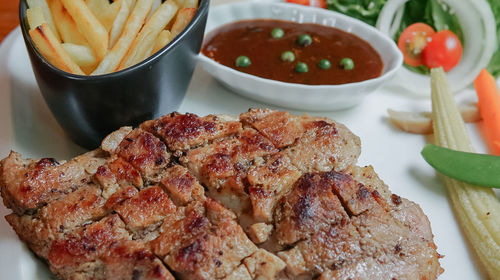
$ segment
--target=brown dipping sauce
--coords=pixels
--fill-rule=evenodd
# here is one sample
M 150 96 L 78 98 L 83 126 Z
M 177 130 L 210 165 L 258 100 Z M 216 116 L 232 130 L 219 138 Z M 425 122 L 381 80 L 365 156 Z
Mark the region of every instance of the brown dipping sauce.
M 378 77 L 382 74 L 383 64 L 380 56 L 370 44 L 356 36 L 336 28 L 308 23 L 299 23 L 277 20 L 258 19 L 239 21 L 225 25 L 211 32 L 205 40 L 202 50 L 203 54 L 219 63 L 242 72 L 269 79 L 286 82 L 313 85 L 335 85 L 362 81 Z M 249 57 L 252 64 L 248 67 L 236 67 L 235 60 L 242 55 Z M 297 38 L 303 34 L 309 34 L 313 40 L 312 44 L 304 47 L 297 43 Z M 341 58 L 350 57 L 354 63 L 354 70 L 345 70 L 340 64 Z M 283 51 L 292 51 L 296 57 L 294 62 L 285 62 L 280 59 Z M 298 62 L 305 62 L 308 66 L 308 73 L 299 73 L 294 70 L 295 66 Z M 318 67 L 318 62 L 322 59 L 328 59 L 331 63 L 331 69 L 325 70 Z M 271 31 L 275 28 L 282 28 L 285 34 L 282 38 L 272 38 Z

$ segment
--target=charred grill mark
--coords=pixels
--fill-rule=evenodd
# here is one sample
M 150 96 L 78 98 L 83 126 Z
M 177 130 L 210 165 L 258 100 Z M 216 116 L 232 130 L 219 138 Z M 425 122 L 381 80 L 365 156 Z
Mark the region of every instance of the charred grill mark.
M 207 225 L 208 225 L 208 219 L 204 217 L 202 217 L 198 216 L 200 217 L 196 217 L 188 224 L 187 229 L 188 232 L 193 232 Z
M 211 155 L 209 160 L 206 166 L 206 170 L 207 170 L 209 174 L 224 174 L 233 170 L 233 166 L 231 157 L 229 155 L 222 153 L 217 153 L 212 155 Z
M 184 174 L 181 176 L 177 176 L 169 177 L 165 178 L 163 182 L 161 182 L 165 185 L 172 185 L 176 187 L 179 191 L 183 192 L 189 190 L 195 183 L 195 179 L 191 176 L 188 174 Z
M 392 194 L 391 196 L 391 200 L 393 204 L 399 206 L 402 202 L 401 197 L 395 194 Z
M 304 194 L 306 195 L 300 197 L 298 201 L 293 207 L 294 215 L 294 219 L 300 224 L 304 224 L 311 221 L 310 220 L 315 216 L 315 207 L 313 199 L 312 199 L 308 193 Z
M 127 137 L 134 140 L 132 141 L 125 140 L 121 142 L 118 149 L 118 155 L 123 159 L 143 173 L 149 173 L 154 172 L 154 168 L 160 168 L 167 164 L 169 156 L 166 145 L 152 134 L 148 132 L 138 129 L 136 129 L 130 133 Z
M 186 246 L 179 249 L 178 253 L 175 259 L 176 259 L 177 262 L 182 263 L 189 267 L 192 267 L 202 260 L 204 248 L 203 244 L 205 239 L 208 237 L 204 236 L 203 236 Z
M 248 187 L 248 193 L 253 197 L 255 197 L 259 199 L 272 197 L 271 196 L 271 193 L 270 193 L 261 187 L 263 186 L 252 186 L 252 185 Z
M 132 280 L 139 280 L 141 276 L 142 273 L 140 273 L 142 272 L 136 269 L 134 269 L 132 273 Z
M 159 265 L 155 265 L 154 269 L 153 270 L 153 276 L 157 277 L 158 278 L 162 277 L 163 275 L 164 277 L 164 274 L 161 266 Z
M 217 128 L 215 121 L 216 121 L 215 117 L 212 121 L 206 121 L 195 114 L 189 113 L 183 114 L 173 113 L 154 122 L 151 129 L 164 139 L 167 143 L 172 144 L 173 142 L 182 141 L 195 138 L 205 132 L 210 133 L 214 133 Z
M 42 168 L 54 166 L 58 166 L 60 164 L 53 158 L 43 158 L 37 162 L 37 168 Z
M 365 200 L 372 196 L 372 192 L 368 189 L 363 185 L 364 184 L 358 183 L 358 188 L 359 186 L 357 193 L 357 198 L 361 200 Z

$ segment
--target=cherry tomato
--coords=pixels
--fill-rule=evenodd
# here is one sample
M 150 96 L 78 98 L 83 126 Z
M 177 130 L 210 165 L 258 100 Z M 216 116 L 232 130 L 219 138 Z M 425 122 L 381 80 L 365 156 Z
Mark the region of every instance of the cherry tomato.
M 310 4 L 310 0 L 286 0 L 286 2 L 291 3 L 299 4 L 309 6 Z
M 427 45 L 423 51 L 422 56 L 423 64 L 429 68 L 433 68 L 441 66 L 447 72 L 456 66 L 459 62 L 461 58 L 463 50 L 462 45 L 458 37 L 452 32 L 448 30 L 443 30 L 436 33 L 431 37 L 431 41 Z
M 398 41 L 398 47 L 402 52 L 404 56 L 404 62 L 409 65 L 414 66 L 419 66 L 423 64 L 421 56 L 424 49 L 432 37 L 435 33 L 434 29 L 430 26 L 426 24 L 422 23 L 414 23 L 406 28 L 401 34 Z

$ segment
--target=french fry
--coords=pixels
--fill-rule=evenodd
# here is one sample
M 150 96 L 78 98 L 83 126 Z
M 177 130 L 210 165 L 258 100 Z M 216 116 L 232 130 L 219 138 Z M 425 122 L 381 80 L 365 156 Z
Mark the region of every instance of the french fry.
M 175 15 L 178 9 L 178 7 L 175 1 L 166 1 L 160 6 L 143 27 L 139 34 L 135 39 L 125 59 L 120 65 L 119 69 L 123 69 L 141 62 L 149 56 L 154 47 L 155 41 L 159 34 L 172 19 Z
M 94 15 L 88 7 L 83 0 L 60 0 L 69 13 L 77 24 L 78 29 L 86 39 L 89 45 L 93 50 L 95 54 L 98 59 L 102 59 L 106 55 L 108 48 L 108 44 L 109 40 L 107 31 L 104 27 Z
M 116 17 L 115 18 L 111 28 L 109 38 L 109 48 L 112 49 L 119 37 L 122 32 L 124 26 L 132 10 L 133 6 L 130 0 L 122 0 L 121 3 L 120 8 Z
M 155 53 L 157 52 L 168 44 L 173 38 L 171 32 L 168 30 L 162 30 L 158 36 L 155 42 L 155 45 L 150 55 Z
M 151 10 L 147 18 L 149 20 L 150 17 L 152 16 L 162 3 L 162 1 L 160 0 L 153 0 L 153 2 Z
M 119 66 L 123 58 L 124 58 L 134 39 L 137 35 L 143 24 L 145 19 L 149 12 L 152 6 L 152 0 L 142 0 L 136 2 L 136 4 L 126 23 L 121 35 L 117 42 L 104 58 L 99 65 L 94 71 L 92 75 L 106 74 L 116 70 Z
M 198 0 L 182 0 L 183 4 L 182 2 L 182 8 L 197 8 L 198 6 Z
M 78 45 L 70 43 L 63 43 L 62 46 L 70 56 L 75 63 L 79 66 L 81 67 L 85 67 L 92 66 L 97 64 L 97 61 L 92 51 L 89 46 Z
M 122 1 L 118 0 L 110 4 L 108 0 L 86 0 L 86 3 L 89 8 L 96 17 L 105 28 L 107 32 L 109 32 L 118 13 L 120 9 Z
M 32 39 L 40 53 L 52 64 L 56 67 L 64 71 L 75 74 L 83 75 L 84 73 L 78 65 L 73 61 L 69 55 L 64 49 L 59 41 L 55 36 L 48 24 L 49 23 L 43 23 L 43 24 L 29 31 L 29 33 Z
M 53 16 L 57 30 L 58 30 L 60 35 L 63 42 L 67 43 L 71 43 L 81 45 L 88 45 L 87 40 L 83 36 L 78 29 L 76 24 L 72 18 L 59 0 L 48 0 L 48 4 Z
M 51 29 L 53 34 L 54 34 L 58 41 L 62 41 L 59 35 L 53 20 L 52 15 L 47 2 L 45 1 L 47 0 L 27 0 L 27 5 L 28 3 L 29 8 L 33 8 L 38 7 L 42 9 L 44 17 L 46 21 Z
M 175 21 L 171 29 L 171 32 L 173 36 L 174 37 L 181 33 L 190 22 L 191 20 L 194 16 L 196 14 L 197 8 L 181 8 L 178 13 Z
M 46 23 L 46 21 L 44 17 L 42 9 L 39 7 L 35 7 L 27 9 L 27 16 L 28 22 L 30 29 L 31 30 L 41 25 L 42 23 Z

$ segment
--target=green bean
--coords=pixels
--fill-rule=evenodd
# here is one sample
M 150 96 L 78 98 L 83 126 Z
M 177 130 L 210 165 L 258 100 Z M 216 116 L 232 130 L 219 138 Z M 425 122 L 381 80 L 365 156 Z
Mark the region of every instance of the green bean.
M 425 160 L 439 172 L 447 176 L 470 184 L 495 188 L 500 188 L 500 157 L 491 155 L 463 152 L 445 148 L 431 144 L 427 144 L 424 148 L 421 153 Z

